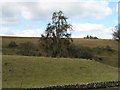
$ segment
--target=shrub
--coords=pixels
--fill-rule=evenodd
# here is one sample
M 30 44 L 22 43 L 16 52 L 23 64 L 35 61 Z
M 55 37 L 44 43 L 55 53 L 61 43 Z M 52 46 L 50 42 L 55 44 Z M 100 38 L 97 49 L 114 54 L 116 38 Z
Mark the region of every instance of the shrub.
M 91 49 L 88 47 L 83 47 L 72 45 L 71 45 L 69 49 L 69 53 L 70 57 L 74 58 L 78 58 L 89 59 L 93 58 L 93 54 Z
M 39 46 L 43 56 L 52 57 L 69 57 L 69 54 L 68 49 L 71 43 L 70 43 L 69 39 L 54 37 L 55 38 L 49 37 L 42 37 L 40 40 L 40 45 Z
M 46 37 L 42 36 L 40 40 L 39 47 L 40 47 L 40 51 L 42 55 L 42 56 L 53 57 L 58 57 L 73 58 L 78 58 L 91 59 L 93 57 L 92 50 L 88 47 L 83 47 L 77 46 L 72 43 L 71 43 L 70 39 L 63 38 L 53 37 L 55 38 L 50 37 Z
M 108 51 L 112 52 L 114 50 L 109 46 L 107 45 L 105 48 L 106 51 Z
M 91 59 L 93 57 L 91 49 L 87 47 L 79 47 L 77 53 L 78 58 L 89 59 Z
M 94 51 L 98 53 L 99 54 L 103 53 L 104 52 L 113 52 L 114 51 L 111 47 L 107 45 L 108 46 L 102 47 L 98 47 L 94 48 Z
M 9 48 L 13 48 L 19 46 L 13 41 L 9 43 L 8 46 Z
M 94 57 L 93 59 L 97 61 L 103 61 L 103 58 L 99 57 Z
M 24 42 L 26 43 L 21 43 L 19 47 L 20 49 L 20 50 L 17 54 L 28 56 L 33 56 L 40 55 L 40 53 L 38 53 L 35 49 L 35 45 L 33 43 L 29 42 Z

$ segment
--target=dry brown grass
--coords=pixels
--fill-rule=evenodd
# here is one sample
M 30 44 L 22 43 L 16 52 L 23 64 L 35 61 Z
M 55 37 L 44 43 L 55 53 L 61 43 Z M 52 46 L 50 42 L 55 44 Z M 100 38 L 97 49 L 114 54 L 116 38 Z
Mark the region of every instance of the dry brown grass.
M 114 49 L 117 50 L 118 48 L 118 44 L 115 40 L 101 39 L 85 39 L 75 38 L 73 39 L 75 44 L 78 45 L 83 46 L 87 46 L 91 48 L 98 47 L 98 46 L 103 47 L 108 45 Z
M 26 42 L 31 42 L 35 44 L 39 44 L 38 43 L 39 38 L 36 38 L 32 37 L 34 38 L 30 37 L 2 37 L 2 46 L 4 47 L 8 45 L 11 41 L 14 41 L 18 44 Z
M 108 45 L 113 48 L 113 49 L 118 50 L 118 44 L 115 40 L 101 39 L 85 39 L 77 38 L 73 38 L 73 43 L 76 45 L 82 46 L 86 46 L 91 48 L 98 47 L 98 46 L 103 47 Z M 39 44 L 38 43 L 39 38 L 37 37 L 38 38 L 34 37 L 2 37 L 2 45 L 4 46 L 8 45 L 11 41 L 14 41 L 18 44 L 30 41 L 31 42 L 35 44 Z

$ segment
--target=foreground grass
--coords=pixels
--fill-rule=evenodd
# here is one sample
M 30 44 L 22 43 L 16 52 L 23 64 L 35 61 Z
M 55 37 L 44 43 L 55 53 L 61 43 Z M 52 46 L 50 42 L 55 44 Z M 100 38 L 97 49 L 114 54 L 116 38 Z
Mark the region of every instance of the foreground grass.
M 55 58 L 37 57 L 33 57 L 12 55 L 3 55 L 3 62 L 2 60 L 3 66 L 3 80 L 2 85 L 3 83 L 3 88 L 21 88 L 19 87 L 28 88 L 37 88 L 45 86 L 56 85 L 75 84 L 79 83 L 78 84 L 91 82 L 102 81 L 106 81 L 117 80 L 118 78 L 118 73 L 117 68 L 102 64 L 93 60 L 78 59 L 62 58 Z

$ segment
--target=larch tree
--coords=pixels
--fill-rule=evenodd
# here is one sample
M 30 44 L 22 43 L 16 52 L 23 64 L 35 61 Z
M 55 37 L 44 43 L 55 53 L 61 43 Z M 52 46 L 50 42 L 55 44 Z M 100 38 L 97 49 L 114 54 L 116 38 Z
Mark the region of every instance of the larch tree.
M 72 31 L 72 25 L 67 22 L 67 20 L 68 18 L 63 15 L 65 14 L 61 11 L 57 12 L 54 12 L 52 16 L 52 21 L 53 22 L 49 23 L 48 24 L 44 34 L 40 35 L 42 36 L 40 40 L 40 48 L 41 46 L 44 52 L 45 54 L 46 52 L 46 56 L 59 57 L 67 57 L 69 55 L 69 51 L 68 50 L 70 45 L 72 41 L 73 40 L 69 37 L 71 37 L 71 33 L 68 33 L 69 30 L 69 32 Z

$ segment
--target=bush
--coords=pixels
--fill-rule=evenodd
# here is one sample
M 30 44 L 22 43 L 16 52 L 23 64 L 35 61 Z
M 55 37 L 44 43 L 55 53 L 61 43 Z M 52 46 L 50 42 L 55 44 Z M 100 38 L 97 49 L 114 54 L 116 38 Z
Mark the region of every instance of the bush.
M 39 46 L 43 56 L 52 57 L 69 57 L 68 51 L 68 47 L 69 47 L 71 43 L 70 43 L 69 39 L 54 37 L 55 38 L 49 37 L 42 37 L 40 40 L 40 45 Z
M 55 37 L 56 38 L 49 37 L 45 37 L 43 36 L 40 40 L 40 45 L 39 45 L 41 53 L 42 51 L 42 56 L 53 57 L 58 57 L 73 58 L 78 58 L 91 59 L 93 57 L 92 50 L 90 48 L 86 47 L 81 47 L 77 46 L 72 43 L 71 43 L 70 39 L 61 38 Z
M 106 46 L 105 49 L 107 51 L 108 51 L 112 52 L 113 50 L 110 46 Z
M 81 47 L 73 45 L 71 45 L 71 48 L 70 46 L 69 51 L 70 57 L 75 58 L 79 58 L 88 59 L 92 59 L 93 58 L 93 54 L 91 49 L 88 47 Z
M 19 46 L 13 41 L 9 43 L 8 46 L 9 48 L 13 48 Z
M 25 42 L 27 43 L 21 43 L 19 47 L 20 49 L 20 50 L 17 54 L 28 56 L 40 56 L 41 55 L 36 49 L 35 45 L 34 44 L 30 42 Z
M 99 54 L 100 54 L 104 52 L 114 52 L 114 51 L 111 47 L 107 45 L 108 46 L 102 47 L 98 47 L 94 48 L 94 51 L 98 53 Z
M 77 53 L 76 53 L 78 58 L 89 59 L 91 59 L 93 57 L 91 49 L 87 47 L 79 47 Z

